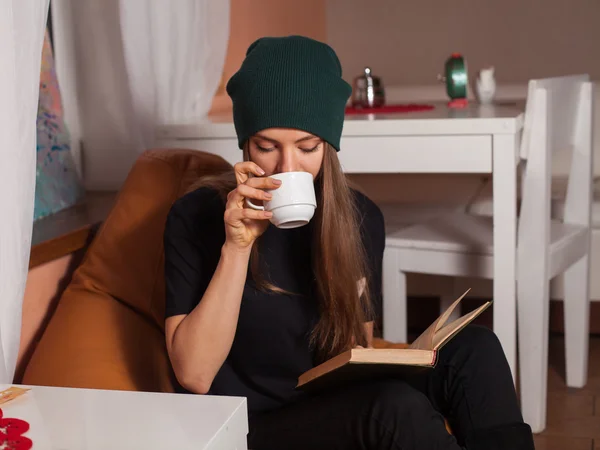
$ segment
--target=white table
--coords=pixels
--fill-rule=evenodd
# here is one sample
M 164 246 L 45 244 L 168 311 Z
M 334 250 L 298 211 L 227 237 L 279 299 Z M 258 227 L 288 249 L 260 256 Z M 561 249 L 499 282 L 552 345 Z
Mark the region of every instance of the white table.
M 499 336 L 514 376 L 516 372 L 516 291 L 517 171 L 519 142 L 524 120 L 524 109 L 516 106 L 481 106 L 474 104 L 463 110 L 447 108 L 445 104 L 437 104 L 434 110 L 410 113 L 353 116 L 347 116 L 344 126 L 339 156 L 345 172 L 352 173 L 493 173 L 494 263 L 494 329 L 503 331 Z M 237 145 L 235 130 L 231 116 L 210 117 L 208 122 L 191 125 L 162 126 L 157 131 L 158 144 L 163 147 L 192 148 L 217 154 L 233 164 L 241 160 L 242 154 Z M 501 328 L 495 325 L 501 322 L 505 325 Z
M 248 425 L 246 398 L 101 390 L 27 386 L 33 389 L 26 394 L 0 406 L 5 417 L 16 417 L 30 422 L 30 429 L 25 435 L 33 441 L 35 449 L 49 450 L 162 449 L 245 450 Z M 0 384 L 0 391 L 10 386 Z

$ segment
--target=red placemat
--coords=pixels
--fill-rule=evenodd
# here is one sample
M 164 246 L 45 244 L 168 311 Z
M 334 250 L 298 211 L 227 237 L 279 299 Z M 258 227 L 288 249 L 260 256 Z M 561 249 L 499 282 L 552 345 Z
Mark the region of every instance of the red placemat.
M 27 437 L 22 435 L 29 431 L 30 426 L 28 422 L 20 419 L 3 417 L 2 409 L 0 409 L 0 448 L 8 450 L 30 450 L 33 445 L 32 441 Z
M 395 105 L 384 105 L 379 107 L 363 108 L 357 108 L 350 106 L 346 107 L 345 112 L 347 114 L 364 114 L 387 113 L 402 113 L 424 111 L 435 109 L 433 105 L 423 104 L 397 104 Z

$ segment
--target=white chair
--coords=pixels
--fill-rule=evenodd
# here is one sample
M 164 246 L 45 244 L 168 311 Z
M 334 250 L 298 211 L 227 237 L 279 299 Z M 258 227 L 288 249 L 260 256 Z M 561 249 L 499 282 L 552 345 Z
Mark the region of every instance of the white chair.
M 522 165 L 521 198 L 517 242 L 517 302 L 520 392 L 523 415 L 535 433 L 545 429 L 547 382 L 549 293 L 549 281 L 557 275 L 564 274 L 565 300 L 566 378 L 568 387 L 583 387 L 587 380 L 589 313 L 589 264 L 592 192 L 592 85 L 587 75 L 530 80 L 520 152 Z M 383 273 L 383 317 L 384 339 L 401 341 L 406 339 L 406 272 L 412 272 L 460 277 L 493 279 L 493 218 L 462 213 L 454 213 L 397 230 L 390 230 L 386 237 Z M 565 205 L 564 221 L 552 221 L 550 212 L 551 160 L 553 152 L 572 149 L 572 159 Z M 495 327 L 503 322 L 495 320 Z

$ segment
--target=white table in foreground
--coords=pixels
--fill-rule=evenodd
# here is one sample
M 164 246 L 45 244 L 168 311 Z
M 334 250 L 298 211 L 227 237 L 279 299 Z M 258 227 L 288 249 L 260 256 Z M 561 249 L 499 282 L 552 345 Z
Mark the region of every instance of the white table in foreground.
M 37 386 L 26 386 L 32 389 L 26 394 L 1 406 L 5 417 L 14 417 L 29 421 L 31 427 L 26 436 L 33 441 L 35 449 L 51 450 L 158 449 L 247 450 L 248 417 L 245 398 L 193 395 L 47 387 Z M 9 385 L 0 385 L 1 391 Z
M 524 124 L 524 105 L 479 105 L 474 103 L 464 109 L 450 109 L 444 104 L 436 104 L 433 110 L 406 113 L 346 116 L 341 142 L 340 160 L 345 173 L 493 173 L 494 258 L 494 326 L 505 353 L 513 374 L 516 379 L 516 314 L 517 168 L 520 137 Z M 208 122 L 198 124 L 161 126 L 157 130 L 158 146 L 170 148 L 192 148 L 219 155 L 232 164 L 241 160 L 242 152 L 238 149 L 235 130 L 231 115 L 211 118 Z

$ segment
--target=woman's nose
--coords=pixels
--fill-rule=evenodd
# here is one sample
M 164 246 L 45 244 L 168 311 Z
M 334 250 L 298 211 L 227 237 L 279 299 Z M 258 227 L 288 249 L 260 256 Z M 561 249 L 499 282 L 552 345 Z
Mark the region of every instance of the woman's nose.
M 299 170 L 298 164 L 298 160 L 295 153 L 292 149 L 284 149 L 281 153 L 281 158 L 279 166 L 280 166 L 280 172 L 293 172 Z

